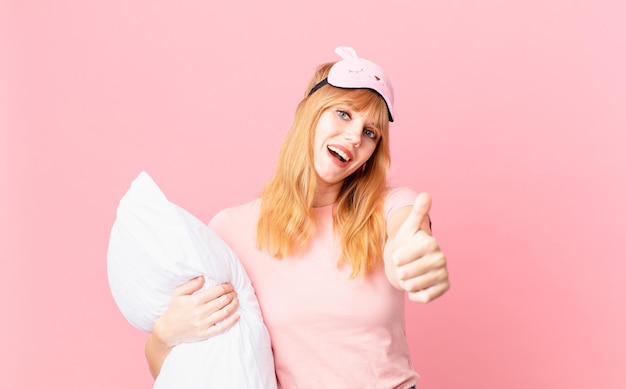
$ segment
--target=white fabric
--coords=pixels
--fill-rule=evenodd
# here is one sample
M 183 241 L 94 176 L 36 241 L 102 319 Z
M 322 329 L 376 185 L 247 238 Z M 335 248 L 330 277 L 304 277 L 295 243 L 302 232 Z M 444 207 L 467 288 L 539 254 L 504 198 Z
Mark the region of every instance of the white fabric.
M 263 322 L 257 299 L 249 279 L 234 252 L 206 225 L 185 210 L 169 201 L 146 172 L 141 172 L 119 203 L 116 219 L 111 231 L 107 259 L 109 285 L 116 304 L 126 319 L 134 326 L 144 331 L 151 331 L 155 320 L 164 313 L 176 287 L 192 278 L 203 275 L 206 287 L 229 281 L 237 292 L 240 303 L 238 311 L 241 317 L 235 326 L 224 333 L 204 341 L 177 345 L 169 354 L 153 387 L 160 389 L 255 388 L 277 388 L 269 334 Z

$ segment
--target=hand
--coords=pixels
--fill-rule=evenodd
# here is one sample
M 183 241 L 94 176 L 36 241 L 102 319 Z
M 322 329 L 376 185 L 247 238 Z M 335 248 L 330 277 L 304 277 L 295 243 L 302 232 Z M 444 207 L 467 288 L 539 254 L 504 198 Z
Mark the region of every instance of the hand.
M 401 225 L 391 242 L 391 253 L 390 260 L 392 268 L 397 278 L 399 286 L 407 292 L 410 300 L 425 303 L 430 302 L 445 293 L 450 287 L 446 262 L 446 258 L 430 230 L 428 214 L 432 203 L 430 195 L 422 192 L 416 200 L 408 216 Z
M 156 320 L 153 330 L 153 336 L 157 337 L 164 345 L 171 347 L 184 342 L 192 342 L 207 339 L 223 332 L 232 327 L 240 317 L 235 313 L 238 307 L 238 299 L 231 284 L 220 284 L 200 291 L 204 283 L 204 277 L 197 277 L 176 288 L 170 303 L 165 313 Z

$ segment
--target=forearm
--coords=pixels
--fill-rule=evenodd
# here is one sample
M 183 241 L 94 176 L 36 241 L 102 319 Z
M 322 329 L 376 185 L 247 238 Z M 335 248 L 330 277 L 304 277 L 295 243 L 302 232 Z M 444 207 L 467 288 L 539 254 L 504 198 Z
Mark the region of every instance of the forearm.
M 145 348 L 145 353 L 151 375 L 156 379 L 160 372 L 163 364 L 165 360 L 173 348 L 173 347 L 167 345 L 156 336 L 153 332 L 146 343 Z

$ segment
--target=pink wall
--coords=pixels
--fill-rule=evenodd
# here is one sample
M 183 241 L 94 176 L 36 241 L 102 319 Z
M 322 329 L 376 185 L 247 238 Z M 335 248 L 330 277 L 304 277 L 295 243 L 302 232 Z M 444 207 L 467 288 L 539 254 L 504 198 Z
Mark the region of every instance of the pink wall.
M 217 210 L 253 198 L 271 173 L 277 150 L 314 65 L 334 59 L 334 46 L 347 43 L 385 67 L 395 83 L 397 121 L 392 125 L 393 182 L 433 193 L 434 230 L 448 255 L 453 289 L 434 304 L 409 306 L 409 337 L 422 388 L 626 388 L 625 228 L 626 168 L 626 5 L 617 1 L 384 1 L 223 2 L 195 1 L 56 1 L 5 1 L 0 4 L 0 245 L 1 254 L 0 386 L 10 388 L 147 388 L 152 384 L 142 355 L 145 336 L 125 321 L 111 299 L 106 278 L 106 247 L 118 200 L 140 169 L 147 169 L 172 199 L 207 222 Z

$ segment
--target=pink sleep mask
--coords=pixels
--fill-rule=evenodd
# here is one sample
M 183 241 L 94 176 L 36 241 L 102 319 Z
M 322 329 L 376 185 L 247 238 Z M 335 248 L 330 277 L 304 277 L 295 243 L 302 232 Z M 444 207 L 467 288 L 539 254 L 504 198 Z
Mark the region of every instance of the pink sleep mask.
M 392 109 L 393 111 L 393 89 L 389 79 L 381 67 L 369 60 L 357 57 L 356 51 L 352 47 L 340 46 L 334 50 L 342 59 L 334 64 L 330 70 L 327 78 L 321 81 L 313 87 L 309 93 L 310 95 L 323 86 L 327 84 L 340 88 L 349 89 L 369 89 L 374 91 L 380 95 L 385 101 L 389 115 L 389 121 L 393 123 Z

